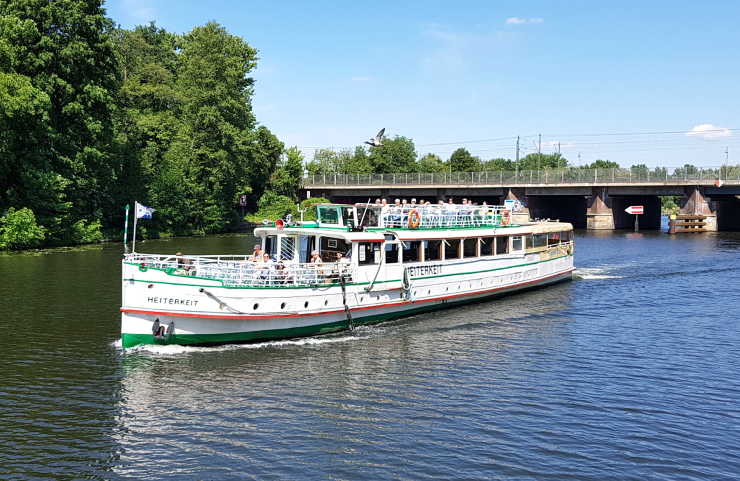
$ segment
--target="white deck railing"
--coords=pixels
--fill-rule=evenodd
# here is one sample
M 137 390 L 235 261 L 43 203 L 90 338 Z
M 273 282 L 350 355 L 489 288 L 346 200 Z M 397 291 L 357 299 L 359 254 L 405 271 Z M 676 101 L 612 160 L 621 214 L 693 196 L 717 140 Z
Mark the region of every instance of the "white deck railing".
M 400 206 L 394 205 L 385 206 L 381 212 L 380 227 L 397 228 L 416 228 L 420 229 L 495 226 L 502 224 L 502 213 L 505 209 L 501 206 L 457 205 L 452 204 L 416 205 L 405 204 Z
M 326 263 L 318 264 L 271 262 L 253 262 L 246 256 L 169 256 L 133 253 L 125 256 L 124 261 L 136 264 L 141 267 L 162 269 L 172 274 L 217 280 L 228 286 L 263 287 L 296 287 L 338 283 L 342 276 L 348 282 L 352 282 L 354 274 L 353 265 L 342 263 Z

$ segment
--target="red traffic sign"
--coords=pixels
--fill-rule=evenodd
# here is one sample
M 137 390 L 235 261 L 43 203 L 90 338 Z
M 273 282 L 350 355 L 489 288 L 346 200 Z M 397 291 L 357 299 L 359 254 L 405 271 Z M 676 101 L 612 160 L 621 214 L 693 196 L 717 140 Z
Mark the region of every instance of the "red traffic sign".
M 640 205 L 636 206 L 630 206 L 625 209 L 625 211 L 629 214 L 643 214 L 644 212 L 644 206 Z

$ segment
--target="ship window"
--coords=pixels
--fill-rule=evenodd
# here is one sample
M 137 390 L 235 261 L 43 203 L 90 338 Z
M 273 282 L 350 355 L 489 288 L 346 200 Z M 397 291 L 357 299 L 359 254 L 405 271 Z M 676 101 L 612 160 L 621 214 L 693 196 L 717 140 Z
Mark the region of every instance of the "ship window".
M 346 257 L 350 257 L 351 249 L 351 244 L 347 242 L 343 239 L 326 237 L 320 237 L 320 253 L 322 261 L 327 262 L 334 262 L 337 258 L 337 253 L 340 253 Z
M 364 242 L 360 242 L 358 245 L 358 264 L 362 265 L 379 264 L 380 258 L 379 243 Z
M 456 259 L 460 257 L 459 251 L 460 245 L 460 239 L 447 239 L 445 243 L 445 259 Z
M 318 212 L 318 219 L 320 223 L 327 224 L 339 225 L 339 208 L 334 206 L 320 206 L 317 208 Z
M 500 255 L 508 253 L 509 236 L 503 236 L 501 237 L 497 237 L 496 240 L 496 255 Z
M 294 237 L 285 236 L 281 236 L 280 243 L 280 260 L 293 260 L 295 253 L 295 247 L 296 241 Z
M 548 234 L 548 245 L 556 245 L 560 243 L 560 232 L 554 232 Z
M 348 227 L 357 225 L 354 218 L 354 208 L 350 207 L 341 207 L 343 225 Z
M 480 247 L 481 253 L 480 251 L 481 256 L 489 256 L 494 255 L 494 237 L 485 237 L 481 238 Z
M 515 236 L 513 237 L 512 238 L 512 251 L 519 251 L 523 249 L 523 237 L 521 236 Z
M 564 231 L 562 232 L 561 233 L 561 242 L 569 242 L 571 239 L 571 232 L 569 231 Z
M 381 207 L 370 207 L 366 208 L 363 204 L 363 206 L 358 206 L 357 215 L 362 227 L 378 227 L 381 214 Z
M 534 234 L 532 237 L 532 247 L 545 247 L 547 244 L 547 234 Z
M 429 240 L 423 241 L 424 247 L 424 257 L 425 261 L 433 261 L 441 259 L 441 254 L 442 240 Z
M 420 259 L 420 253 L 421 241 L 407 241 L 403 243 L 403 263 L 418 262 Z
M 268 253 L 272 257 L 276 255 L 277 251 L 277 235 L 270 235 L 265 238 L 264 252 Z
M 476 257 L 477 253 L 477 238 L 470 238 L 468 239 L 464 239 L 463 246 L 463 256 L 466 258 L 472 257 Z
M 388 264 L 395 263 L 399 263 L 399 253 L 398 244 L 389 243 L 393 240 L 393 236 L 386 236 L 386 241 L 384 249 L 385 249 L 385 262 Z
M 301 235 L 299 243 L 299 262 L 309 263 L 311 259 L 310 253 L 314 250 L 315 242 L 316 238 L 313 236 L 307 236 Z

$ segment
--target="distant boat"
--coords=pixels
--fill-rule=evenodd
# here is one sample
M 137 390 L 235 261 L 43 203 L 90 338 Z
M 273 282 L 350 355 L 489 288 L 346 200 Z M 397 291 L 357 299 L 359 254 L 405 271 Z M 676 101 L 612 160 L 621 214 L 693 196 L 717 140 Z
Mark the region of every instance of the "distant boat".
M 257 259 L 246 256 L 184 256 L 132 253 L 123 258 L 122 301 L 122 344 L 126 348 L 144 344 L 210 345 L 318 335 L 452 306 L 572 279 L 574 244 L 570 223 L 546 221 L 512 224 L 510 212 L 503 207 L 463 205 L 414 205 L 378 206 L 323 204 L 317 206 L 317 222 L 278 222 L 254 230 L 260 241 Z

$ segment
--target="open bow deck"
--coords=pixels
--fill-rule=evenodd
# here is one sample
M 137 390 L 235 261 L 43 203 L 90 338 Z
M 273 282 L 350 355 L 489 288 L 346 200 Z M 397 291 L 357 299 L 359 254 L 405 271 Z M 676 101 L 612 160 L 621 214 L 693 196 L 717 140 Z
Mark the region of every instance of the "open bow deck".
M 319 205 L 317 221 L 291 224 L 282 221 L 254 230 L 260 241 L 260 251 L 250 256 L 178 256 L 133 253 L 123 257 L 122 336 L 124 348 L 142 344 L 212 344 L 296 337 L 326 333 L 454 305 L 570 279 L 573 268 L 573 241 L 571 224 L 550 221 L 512 225 L 510 213 L 501 207 L 444 205 L 413 206 Z

